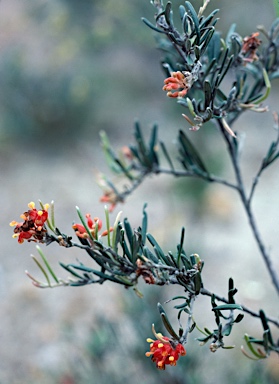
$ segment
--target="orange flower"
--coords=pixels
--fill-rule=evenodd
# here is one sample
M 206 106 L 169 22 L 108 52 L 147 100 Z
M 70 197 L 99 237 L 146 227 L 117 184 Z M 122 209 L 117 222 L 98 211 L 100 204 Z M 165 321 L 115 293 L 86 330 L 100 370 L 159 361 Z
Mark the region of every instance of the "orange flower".
M 149 338 L 147 340 L 150 344 L 150 351 L 145 354 L 148 357 L 152 356 L 152 361 L 156 363 L 157 368 L 164 370 L 166 365 L 170 365 L 175 366 L 180 356 L 186 355 L 186 351 L 182 344 L 176 343 L 169 338 L 160 334 L 156 334 L 158 340 L 155 341 Z
M 168 91 L 167 96 L 170 97 L 176 98 L 177 97 L 183 97 L 185 96 L 192 85 L 192 74 L 189 72 L 182 72 L 178 71 L 176 72 L 172 72 L 170 77 L 164 80 L 164 84 L 165 84 L 163 88 L 164 91 Z
M 35 202 L 31 202 L 27 205 L 30 209 L 26 212 L 24 212 L 20 217 L 25 221 L 21 222 L 12 221 L 9 226 L 15 226 L 13 238 L 18 238 L 18 242 L 23 244 L 24 240 L 31 241 L 40 242 L 44 242 L 46 237 L 47 231 L 45 227 L 45 223 L 48 218 L 48 211 L 47 213 L 48 205 L 47 203 L 44 207 L 46 209 L 38 210 L 35 207 Z
M 93 237 L 97 237 L 96 236 L 98 232 L 102 227 L 102 222 L 98 217 L 94 217 L 93 221 L 92 219 L 90 213 L 86 214 L 87 221 L 87 225 Z M 89 236 L 85 228 L 82 224 L 78 224 L 76 223 L 72 225 L 72 227 L 75 231 L 76 235 L 81 238 L 88 238 Z
M 101 230 L 102 226 L 102 222 L 97 216 L 92 219 L 90 214 L 88 212 L 86 215 L 87 221 L 87 225 L 92 235 L 95 239 L 98 239 L 98 231 Z M 73 230 L 74 229 L 77 236 L 84 239 L 88 239 L 89 238 L 89 234 L 87 232 L 85 228 L 82 224 L 80 224 L 76 223 L 72 225 Z M 108 234 L 108 230 L 106 230 L 101 233 L 100 237 L 107 236 Z M 112 226 L 109 230 L 110 232 L 114 230 L 113 229 Z

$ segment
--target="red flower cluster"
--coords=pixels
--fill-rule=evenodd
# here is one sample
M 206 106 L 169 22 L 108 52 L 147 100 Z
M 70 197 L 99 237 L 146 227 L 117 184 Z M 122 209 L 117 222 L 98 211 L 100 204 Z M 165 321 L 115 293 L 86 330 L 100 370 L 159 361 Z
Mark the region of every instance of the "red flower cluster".
M 94 217 L 92 221 L 91 215 L 88 212 L 86 215 L 87 221 L 87 225 L 90 231 L 90 232 L 95 239 L 98 239 L 98 232 L 102 227 L 102 222 L 98 217 Z M 72 225 L 72 227 L 75 231 L 76 235 L 81 238 L 87 239 L 89 238 L 89 234 L 87 232 L 85 228 L 82 224 L 80 224 L 76 223 Z M 101 233 L 101 236 L 106 236 L 108 233 L 107 229 Z M 113 231 L 113 228 L 110 228 L 110 232 Z
M 189 72 L 185 72 L 183 73 L 179 71 L 175 72 L 172 72 L 171 77 L 168 78 L 164 80 L 164 84 L 165 84 L 163 88 L 164 91 L 168 91 L 167 96 L 170 97 L 176 98 L 177 97 L 183 97 L 186 95 L 192 84 L 192 74 Z M 171 92 L 174 91 L 176 92 Z
M 46 235 L 47 231 L 44 224 L 48 218 L 48 214 L 47 210 L 49 205 L 47 203 L 42 210 L 36 210 L 34 201 L 28 204 L 29 210 L 23 213 L 20 217 L 25 221 L 21 222 L 12 221 L 9 226 L 15 226 L 13 238 L 18 238 L 18 242 L 22 244 L 25 240 L 30 241 L 40 242 L 44 242 Z
M 93 221 L 92 219 L 90 213 L 86 214 L 87 221 L 87 225 L 90 231 L 94 238 L 98 234 L 98 230 L 100 230 L 102 226 L 102 222 L 98 217 L 94 217 Z M 89 236 L 85 228 L 82 224 L 78 224 L 76 223 L 72 225 L 72 227 L 75 231 L 77 236 L 81 238 L 88 238 Z
M 175 345 L 169 340 L 171 339 L 160 334 L 156 335 L 160 338 L 155 341 L 151 339 L 147 339 L 147 342 L 150 342 L 150 351 L 145 353 L 147 357 L 152 356 L 152 361 L 156 363 L 157 368 L 164 370 L 166 365 L 170 365 L 175 366 L 180 356 L 186 355 L 186 351 L 182 344 L 179 343 Z

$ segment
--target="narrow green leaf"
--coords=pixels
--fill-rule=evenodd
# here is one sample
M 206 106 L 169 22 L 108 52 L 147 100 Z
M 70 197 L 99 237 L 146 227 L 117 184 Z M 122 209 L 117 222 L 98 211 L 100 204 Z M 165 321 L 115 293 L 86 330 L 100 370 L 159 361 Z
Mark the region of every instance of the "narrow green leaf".
M 72 269 L 70 266 L 65 264 L 61 262 L 58 263 L 61 265 L 62 269 L 63 268 L 69 272 L 74 276 L 80 279 L 83 279 L 83 277 L 73 270 Z
M 122 213 L 122 211 L 121 211 L 118 213 L 113 226 L 112 239 L 112 244 L 113 248 L 116 252 L 117 248 L 117 246 L 121 239 L 120 230 L 121 232 L 122 226 L 120 223 L 120 217 Z
M 271 90 L 271 86 L 269 78 L 266 70 L 263 67 L 263 76 L 266 88 L 266 90 L 265 94 L 261 97 L 260 97 L 254 101 L 255 104 L 259 104 L 263 101 L 268 97 Z
M 111 244 L 111 240 L 110 225 L 109 210 L 107 206 L 105 205 L 104 209 L 105 213 L 106 225 L 106 229 L 108 234 L 107 235 L 107 239 L 108 245 L 110 248 Z
M 267 334 L 268 340 L 273 347 L 274 344 L 271 333 L 268 323 L 267 319 L 263 310 L 260 310 L 259 313 L 260 317 L 265 333 Z
M 244 318 L 244 314 L 238 314 L 235 320 L 234 319 L 234 323 L 238 323 Z
M 163 323 L 166 329 L 169 333 L 175 340 L 179 340 L 180 339 L 178 335 L 177 335 L 168 319 L 168 318 L 161 304 L 159 303 L 158 302 L 157 306 L 159 310 Z
M 196 36 L 196 44 L 199 45 L 200 39 L 200 29 L 198 17 L 196 12 L 192 5 L 189 1 L 186 1 L 185 4 L 188 9 L 188 10 L 190 13 L 194 24 Z
M 185 159 L 190 166 L 197 165 L 203 172 L 208 173 L 206 168 L 197 151 L 185 134 L 181 129 L 179 132 L 179 137 L 178 139 L 183 149 L 185 157 Z
M 39 246 L 37 244 L 36 248 L 42 259 L 44 263 L 47 268 L 47 269 L 57 284 L 58 282 L 59 284 L 59 281 L 57 277 L 52 269 L 49 264 L 47 260 Z
M 211 87 L 211 86 L 209 81 L 205 80 L 203 85 L 204 89 L 204 109 L 205 109 L 210 106 L 212 98 Z
M 215 10 L 211 12 L 211 14 L 204 19 L 200 25 L 200 29 L 207 27 L 209 25 L 216 14 L 217 13 L 219 12 L 219 9 L 215 9 Z
M 225 61 L 227 58 L 225 54 L 224 60 L 221 66 L 220 75 L 219 79 L 218 77 L 218 82 L 217 86 L 219 87 L 221 83 L 226 75 L 232 64 L 234 59 L 233 55 L 229 58 L 225 68 L 224 69 L 225 63 Z M 221 70 L 224 68 L 223 72 L 221 74 Z M 228 49 L 227 52 L 228 54 Z
M 245 333 L 244 338 L 249 349 L 251 353 L 259 359 L 262 359 L 263 357 L 262 355 L 255 350 L 250 341 L 250 339 L 248 335 L 246 334 Z
M 201 275 L 198 271 L 194 276 L 193 281 L 194 281 L 195 289 L 195 295 L 198 295 L 200 292 L 202 286 L 202 282 Z
M 177 263 L 178 267 L 180 267 L 181 257 L 181 253 L 182 255 L 184 241 L 185 233 L 185 229 L 186 228 L 182 227 L 181 234 L 180 242 L 178 250 L 177 259 Z
M 171 6 L 172 6 L 171 2 L 168 2 L 166 5 L 164 15 L 165 13 L 165 19 L 167 23 L 170 27 L 173 27 L 172 13 Z
M 187 297 L 185 296 L 176 296 L 171 299 L 167 301 L 167 302 L 180 299 L 187 300 Z
M 160 259 L 164 261 L 165 264 L 168 264 L 168 260 L 166 258 L 164 253 L 159 245 L 153 236 L 149 233 L 146 234 L 148 240 L 153 247 L 156 254 Z
M 87 224 L 87 223 L 84 218 L 80 211 L 79 207 L 77 206 L 76 205 L 76 209 L 79 217 L 85 229 L 92 241 L 94 241 L 94 238 Z
M 148 216 L 146 212 L 147 203 L 145 203 L 143 207 L 143 213 L 142 224 L 141 231 L 142 241 L 142 245 L 144 245 L 146 241 L 146 236 L 148 225 Z
M 126 235 L 130 245 L 130 249 L 132 249 L 133 245 L 133 231 L 131 226 L 127 218 L 125 218 L 124 221 L 124 227 Z
M 145 141 L 143 137 L 139 122 L 137 120 L 135 123 L 135 127 L 134 136 L 137 143 L 138 149 L 137 147 L 138 152 L 139 160 L 142 165 L 146 167 L 151 167 L 152 163 L 152 162 L 150 159 L 149 154 L 146 147 Z
M 182 254 L 181 255 L 181 260 L 187 270 L 190 269 L 192 269 L 192 265 L 189 259 L 186 255 Z
M 125 232 L 123 228 L 120 232 L 121 236 L 121 238 L 120 242 L 125 256 L 132 262 L 132 256 L 130 250 L 129 251 L 128 246 L 125 240 Z
M 45 277 L 48 285 L 50 288 L 51 286 L 50 280 L 45 270 L 38 260 L 34 257 L 36 256 L 31 255 L 32 258 L 39 268 Z
M 233 309 L 243 310 L 241 306 L 237 304 L 224 304 L 222 305 L 217 306 L 211 309 L 214 311 L 225 310 L 235 310 Z
M 159 260 L 147 247 L 148 246 L 144 246 L 143 249 L 143 255 L 152 262 L 156 264 L 160 261 Z
M 168 153 L 164 143 L 162 142 L 160 142 L 160 145 L 164 155 L 172 171 L 175 172 L 175 169 L 171 159 Z
M 142 17 L 141 21 L 142 20 L 148 27 L 157 32 L 165 34 L 165 31 L 162 30 L 153 25 L 149 20 L 143 17 Z
M 157 136 L 158 128 L 157 124 L 154 124 L 152 129 L 151 134 L 149 145 L 149 156 L 151 164 L 155 164 L 154 163 L 158 165 L 159 163 L 158 157 L 157 154 Z
M 187 307 L 187 303 L 182 303 L 184 304 L 180 304 L 173 307 L 176 309 L 185 309 Z

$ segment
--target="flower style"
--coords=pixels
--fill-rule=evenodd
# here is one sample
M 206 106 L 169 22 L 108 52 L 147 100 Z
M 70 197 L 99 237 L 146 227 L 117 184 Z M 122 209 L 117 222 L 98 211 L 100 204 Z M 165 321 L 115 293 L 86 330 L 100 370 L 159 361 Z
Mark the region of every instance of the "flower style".
M 252 62 L 258 60 L 258 57 L 256 53 L 257 49 L 260 45 L 261 44 L 261 40 L 256 37 L 259 35 L 259 32 L 256 32 L 251 35 L 244 38 L 242 47 L 241 52 L 245 57 L 244 58 L 244 62 Z
M 158 369 L 165 370 L 165 365 L 170 365 L 175 366 L 180 356 L 186 355 L 186 351 L 182 344 L 175 342 L 169 338 L 159 333 L 154 333 L 158 339 L 156 341 L 152 339 L 148 338 L 147 340 L 150 344 L 150 351 L 145 354 L 148 357 L 152 356 L 152 361 L 155 362 Z
M 184 97 L 187 93 L 190 88 L 191 88 L 193 81 L 193 77 L 191 73 L 189 72 L 182 72 L 178 71 L 176 72 L 172 72 L 170 77 L 164 80 L 164 84 L 165 84 L 163 88 L 164 91 L 168 91 L 167 96 L 170 97 L 176 98 L 177 97 Z
M 34 201 L 28 204 L 29 210 L 23 213 L 20 217 L 25 221 L 21 222 L 12 221 L 9 226 L 15 226 L 14 231 L 13 237 L 18 239 L 18 243 L 23 243 L 25 239 L 29 242 L 32 241 L 44 243 L 45 241 L 47 230 L 45 227 L 45 223 L 48 218 L 48 214 L 47 210 L 49 206 L 47 203 L 42 210 L 36 210 Z

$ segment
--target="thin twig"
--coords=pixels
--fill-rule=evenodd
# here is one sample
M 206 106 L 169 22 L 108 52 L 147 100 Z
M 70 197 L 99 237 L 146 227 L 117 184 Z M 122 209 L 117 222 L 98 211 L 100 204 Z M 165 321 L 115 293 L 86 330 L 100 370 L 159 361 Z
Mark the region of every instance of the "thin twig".
M 250 207 L 252 199 L 257 185 L 259 181 L 261 175 L 264 169 L 263 165 L 261 165 L 261 166 L 253 180 L 253 181 L 250 192 L 248 199 L 248 204 Z
M 160 173 L 164 174 L 168 174 L 172 175 L 176 177 L 192 177 L 201 179 L 210 182 L 214 182 L 225 185 L 226 186 L 234 189 L 238 189 L 238 186 L 234 184 L 229 182 L 226 180 L 214 175 L 205 173 L 203 174 L 199 174 L 192 171 L 174 170 L 162 168 L 158 168 L 157 172 L 156 173 L 160 174 Z
M 247 216 L 255 239 L 270 276 L 273 284 L 278 294 L 279 294 L 279 280 L 277 274 L 274 269 L 269 255 L 263 242 L 254 217 L 249 199 L 247 198 L 245 190 L 241 172 L 235 146 L 233 144 L 232 139 L 227 133 L 224 128 L 221 120 L 217 120 L 221 131 L 226 142 L 232 163 L 236 178 L 238 187 L 237 189 L 244 207 Z
M 193 311 L 193 307 L 196 295 L 192 295 L 190 299 L 189 312 L 187 323 L 186 327 L 180 341 L 182 344 L 186 344 L 187 342 L 188 335 L 190 331 L 191 327 Z
M 266 158 L 264 158 L 258 171 L 253 181 L 251 188 L 250 194 L 248 200 L 248 204 L 251 205 L 251 202 L 257 185 L 259 181 L 260 177 L 262 173 L 273 160 L 267 163 L 266 162 Z M 274 120 L 275 122 L 274 127 L 277 131 L 277 136 L 276 141 L 272 143 L 276 149 L 278 148 L 279 144 L 279 124 L 278 115 L 275 111 L 273 114 Z

